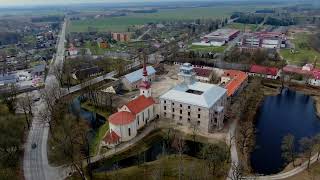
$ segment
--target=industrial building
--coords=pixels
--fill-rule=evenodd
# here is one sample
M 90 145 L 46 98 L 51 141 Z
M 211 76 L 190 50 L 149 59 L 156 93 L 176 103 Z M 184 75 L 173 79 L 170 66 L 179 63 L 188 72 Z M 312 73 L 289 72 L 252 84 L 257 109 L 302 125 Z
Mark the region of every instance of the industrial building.
M 222 46 L 227 43 L 233 39 L 237 37 L 240 32 L 239 30 L 233 29 L 219 29 L 211 33 L 206 35 L 203 37 L 202 38 L 201 42 L 195 43 L 192 44 L 194 45 L 213 46 Z
M 286 46 L 286 38 L 284 34 L 275 32 L 258 32 L 256 33 L 250 33 L 244 34 L 243 38 L 237 43 L 240 48 L 261 48 L 274 49 L 285 48 Z

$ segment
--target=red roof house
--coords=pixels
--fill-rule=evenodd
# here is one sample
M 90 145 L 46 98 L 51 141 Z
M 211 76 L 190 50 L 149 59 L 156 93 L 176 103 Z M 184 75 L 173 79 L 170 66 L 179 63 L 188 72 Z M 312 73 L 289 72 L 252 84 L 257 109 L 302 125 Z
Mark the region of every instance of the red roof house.
M 250 73 L 254 73 L 268 75 L 277 76 L 279 69 L 274 67 L 269 67 L 257 65 L 252 65 L 250 69 Z

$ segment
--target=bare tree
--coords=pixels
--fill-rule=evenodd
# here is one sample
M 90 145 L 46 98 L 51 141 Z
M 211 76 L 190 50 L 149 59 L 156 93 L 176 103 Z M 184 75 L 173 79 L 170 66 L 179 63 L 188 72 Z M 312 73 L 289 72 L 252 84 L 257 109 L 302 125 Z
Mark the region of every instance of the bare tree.
M 182 180 L 183 178 L 183 159 L 182 155 L 184 152 L 186 147 L 185 146 L 185 142 L 182 136 L 178 135 L 180 136 L 177 136 L 173 139 L 172 146 L 178 153 L 179 157 L 179 164 L 178 171 L 179 169 L 178 174 L 179 180 Z
M 30 128 L 31 121 L 31 117 L 33 113 L 32 114 L 32 109 L 33 101 L 32 101 L 30 96 L 27 92 L 27 95 L 24 97 L 19 98 L 18 103 L 18 105 L 22 110 L 24 114 L 26 122 L 28 129 Z
M 317 153 L 317 160 L 319 160 L 320 152 L 320 134 L 316 134 L 318 135 L 315 135 L 313 139 L 314 141 L 314 148 Z
M 62 69 L 60 69 L 58 65 L 54 66 L 53 67 L 53 74 L 59 83 L 61 87 L 62 86 L 63 86 L 64 81 L 63 76 L 64 76 L 63 72 L 64 73 Z
M 309 171 L 311 159 L 314 145 L 314 141 L 310 138 L 305 137 L 303 138 L 299 141 L 299 142 L 302 154 L 302 156 L 308 159 L 308 163 L 307 168 Z
M 295 166 L 295 160 L 297 156 L 295 149 L 295 139 L 293 135 L 291 134 L 289 134 L 283 137 L 281 148 L 282 150 L 282 157 L 289 163 L 291 163 L 292 161 L 294 168 Z
M 231 162 L 231 167 L 232 171 L 230 175 L 229 173 L 228 176 L 231 180 L 241 180 L 243 175 L 243 167 L 240 162 L 238 163 L 233 162 L 232 164 Z

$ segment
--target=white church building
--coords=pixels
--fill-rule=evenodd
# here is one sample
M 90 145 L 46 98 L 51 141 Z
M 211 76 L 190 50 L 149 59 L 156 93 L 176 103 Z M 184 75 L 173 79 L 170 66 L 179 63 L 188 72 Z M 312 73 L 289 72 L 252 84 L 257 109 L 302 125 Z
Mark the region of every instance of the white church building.
M 155 118 L 155 102 L 151 95 L 151 84 L 148 78 L 148 74 L 147 69 L 145 64 L 143 70 L 143 80 L 140 84 L 139 89 L 140 87 L 140 95 L 136 98 L 119 108 L 117 112 L 113 114 L 108 118 L 109 126 L 109 130 L 106 135 L 102 143 L 103 146 L 113 147 L 121 142 L 128 141 L 132 139 L 136 136 L 139 129 L 143 127 Z

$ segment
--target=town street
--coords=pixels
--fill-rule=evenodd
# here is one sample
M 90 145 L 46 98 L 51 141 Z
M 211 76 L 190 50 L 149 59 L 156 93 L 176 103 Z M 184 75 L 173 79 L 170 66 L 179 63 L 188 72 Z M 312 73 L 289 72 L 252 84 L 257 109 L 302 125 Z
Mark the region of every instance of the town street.
M 45 107 L 45 103 L 42 99 L 34 105 L 34 115 L 32 125 L 28 135 L 26 143 L 24 148 L 25 148 L 23 164 L 24 176 L 26 180 L 40 180 L 53 179 L 51 180 L 63 179 L 66 177 L 66 173 L 64 173 L 58 168 L 51 167 L 48 162 L 47 151 L 47 144 L 49 128 L 42 120 L 39 114 Z M 61 68 L 63 63 L 64 57 L 64 44 L 65 40 L 66 20 L 63 24 L 57 48 L 57 53 L 54 61 L 50 64 L 49 68 L 49 72 L 47 78 L 45 82 L 45 88 L 51 85 L 57 81 L 53 74 L 53 67 L 57 65 Z

